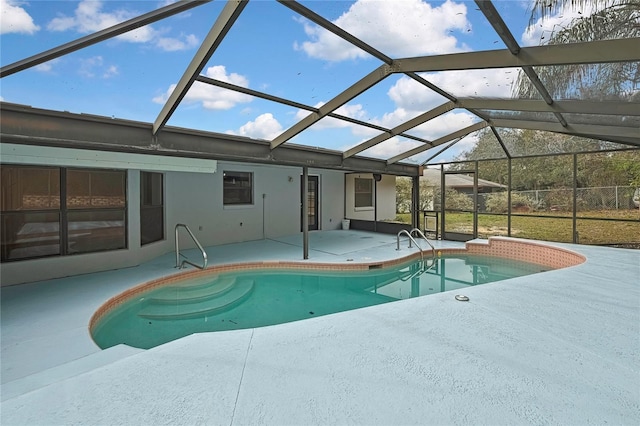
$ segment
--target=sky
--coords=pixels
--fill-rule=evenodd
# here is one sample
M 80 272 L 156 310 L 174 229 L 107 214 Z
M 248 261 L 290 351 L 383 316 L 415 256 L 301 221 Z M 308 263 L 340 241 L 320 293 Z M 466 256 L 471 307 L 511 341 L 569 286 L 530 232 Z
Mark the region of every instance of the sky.
M 0 79 L 0 100 L 41 108 L 127 119 L 153 123 L 225 4 L 215 1 L 18 73 Z M 383 63 L 272 0 L 251 0 L 201 73 L 207 76 L 315 107 L 323 105 Z M 299 2 L 394 59 L 408 57 L 500 49 L 506 48 L 473 1 L 369 0 L 316 0 Z M 62 0 L 0 0 L 0 66 L 5 66 L 163 6 L 171 1 Z M 307 115 L 306 111 L 195 82 L 167 125 L 271 140 Z M 344 105 L 336 113 L 390 129 L 443 103 L 446 99 L 403 75 L 392 75 Z M 510 97 L 518 69 L 425 73 L 419 75 L 456 96 Z M 529 1 L 506 0 L 493 3 L 521 46 L 539 45 L 559 25 L 566 25 L 578 12 L 561 11 L 529 26 Z M 376 130 L 326 117 L 293 139 L 291 143 L 344 151 L 381 133 Z M 458 108 L 406 133 L 431 141 L 479 121 L 478 117 Z M 413 140 L 396 136 L 360 154 L 385 160 L 421 144 Z M 443 154 L 448 159 L 473 146 L 478 137 L 474 132 Z M 410 157 L 407 162 L 420 163 L 440 148 Z

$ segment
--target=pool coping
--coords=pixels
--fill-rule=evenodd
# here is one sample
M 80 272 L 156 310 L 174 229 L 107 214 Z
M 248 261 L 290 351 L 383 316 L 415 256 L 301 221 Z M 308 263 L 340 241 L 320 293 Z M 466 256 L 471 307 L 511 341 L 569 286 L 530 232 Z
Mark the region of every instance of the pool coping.
M 206 268 L 177 273 L 138 284 L 112 297 L 99 307 L 92 316 L 88 325 L 89 334 L 93 337 L 93 332 L 103 318 L 116 308 L 145 292 L 161 287 L 172 285 L 181 281 L 222 273 L 263 269 L 310 270 L 319 271 L 363 271 L 373 268 L 388 268 L 423 257 L 423 252 L 416 252 L 393 259 L 373 261 L 363 261 L 340 263 L 297 261 L 260 261 L 229 263 L 211 265 Z M 486 256 L 531 263 L 543 266 L 552 269 L 559 269 L 578 265 L 586 261 L 586 257 L 574 251 L 565 248 L 557 247 L 540 242 L 506 237 L 491 237 L 487 240 L 475 240 L 466 242 L 464 248 L 445 248 L 433 249 L 433 256 L 469 255 Z

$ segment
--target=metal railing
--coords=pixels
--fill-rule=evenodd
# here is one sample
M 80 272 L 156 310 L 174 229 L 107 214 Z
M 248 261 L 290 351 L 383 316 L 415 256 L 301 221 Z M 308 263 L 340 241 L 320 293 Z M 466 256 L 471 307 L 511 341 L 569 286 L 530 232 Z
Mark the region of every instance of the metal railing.
M 410 231 L 410 235 L 412 235 L 416 233 L 425 240 L 430 247 L 432 252 L 431 263 L 428 267 L 426 263 L 423 259 L 423 268 L 422 266 L 423 271 L 421 272 L 425 272 L 432 268 L 435 264 L 436 260 L 436 252 L 435 248 L 431 243 L 423 232 L 418 228 L 415 228 Z
M 406 235 L 409 239 L 409 248 L 412 248 L 412 243 L 416 245 L 420 252 L 421 258 L 421 268 L 417 271 L 412 274 L 409 278 L 413 278 L 415 276 L 423 273 L 427 271 L 432 268 L 435 264 L 436 260 L 436 253 L 435 248 L 430 242 L 421 230 L 415 228 L 410 231 L 404 230 L 400 231 L 397 236 L 397 246 L 396 250 L 400 250 L 400 235 Z M 425 240 L 430 247 L 432 252 L 431 263 L 428 265 L 424 258 L 424 251 L 418 243 L 413 237 L 413 233 L 416 233 Z
M 418 228 L 414 228 L 408 233 L 412 236 L 415 232 L 416 233 L 425 240 L 430 247 L 431 248 L 433 257 L 435 257 L 435 252 L 436 254 L 435 248 L 429 241 L 428 239 L 422 231 Z
M 396 250 L 399 251 L 400 249 L 400 236 L 404 234 L 409 238 L 409 248 L 413 247 L 412 246 L 412 242 L 414 243 L 419 250 L 421 255 L 421 260 L 424 261 L 424 254 L 422 249 L 412 236 L 410 232 L 406 230 L 401 230 L 397 235 L 397 246 Z
M 205 269 L 207 266 L 208 258 L 206 252 L 200 243 L 187 225 L 183 224 L 177 224 L 175 227 L 175 240 L 176 262 L 176 268 L 183 269 L 185 264 L 188 264 L 201 269 Z M 179 242 L 178 231 L 181 227 L 185 228 L 188 233 L 197 246 L 200 250 L 202 254 L 204 261 L 203 265 L 201 266 L 190 261 L 185 258 L 180 264 Z

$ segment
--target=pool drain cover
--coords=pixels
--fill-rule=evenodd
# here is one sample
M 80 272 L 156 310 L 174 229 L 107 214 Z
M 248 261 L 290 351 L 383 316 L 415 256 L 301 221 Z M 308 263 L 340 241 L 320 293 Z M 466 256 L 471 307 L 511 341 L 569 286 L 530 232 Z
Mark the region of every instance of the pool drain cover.
M 469 301 L 469 298 L 467 296 L 463 295 L 456 295 L 455 298 L 456 300 L 461 301 Z

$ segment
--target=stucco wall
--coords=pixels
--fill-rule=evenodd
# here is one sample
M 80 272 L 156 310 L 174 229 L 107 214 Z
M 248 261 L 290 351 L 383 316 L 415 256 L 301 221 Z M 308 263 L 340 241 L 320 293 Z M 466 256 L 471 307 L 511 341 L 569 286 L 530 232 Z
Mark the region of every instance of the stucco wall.
M 177 223 L 186 223 L 204 246 L 216 245 L 276 237 L 300 232 L 300 204 L 301 168 L 256 165 L 226 162 L 218 162 L 218 173 L 205 175 L 182 173 L 171 173 L 167 175 L 167 222 L 172 228 Z M 309 169 L 309 176 L 319 176 L 320 196 L 320 229 L 338 229 L 343 215 L 343 172 Z M 254 201 L 253 205 L 233 206 L 223 206 L 223 171 L 253 172 L 254 192 Z M 185 247 L 193 247 L 187 236 L 184 240 Z M 185 188 L 194 188 L 187 192 Z
M 395 182 L 395 176 L 389 175 L 382 175 L 382 179 L 375 185 L 376 189 L 376 193 L 373 204 L 377 204 L 377 218 L 378 221 L 395 219 L 396 214 L 395 207 L 395 199 L 396 195 Z M 345 213 L 347 219 L 367 220 L 374 221 L 374 207 L 355 207 L 355 178 L 373 179 L 372 173 L 354 173 L 345 175 L 345 202 L 346 208 Z M 375 201 L 375 197 L 377 197 L 377 203 Z

